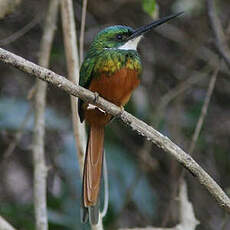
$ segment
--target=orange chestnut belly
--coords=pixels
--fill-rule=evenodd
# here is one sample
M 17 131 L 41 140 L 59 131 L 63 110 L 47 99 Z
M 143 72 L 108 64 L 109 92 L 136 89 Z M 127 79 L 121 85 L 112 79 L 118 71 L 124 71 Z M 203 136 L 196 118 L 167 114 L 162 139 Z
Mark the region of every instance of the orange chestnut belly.
M 91 82 L 89 89 L 90 90 L 97 93 L 104 98 L 118 106 L 123 106 L 129 101 L 132 91 L 138 86 L 140 81 L 138 77 L 138 72 L 127 68 L 123 68 L 111 76 L 107 76 L 106 74 L 102 74 L 101 76 L 94 78 Z M 88 109 L 88 103 L 85 107 L 85 116 L 86 122 L 90 124 L 105 125 L 109 122 L 112 116 L 108 114 L 103 112 L 96 108 L 94 109 Z

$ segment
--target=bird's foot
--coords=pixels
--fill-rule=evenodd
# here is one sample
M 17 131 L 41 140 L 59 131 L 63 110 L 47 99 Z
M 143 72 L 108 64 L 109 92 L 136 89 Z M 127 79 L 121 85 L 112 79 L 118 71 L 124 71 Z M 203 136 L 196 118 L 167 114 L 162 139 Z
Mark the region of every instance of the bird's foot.
M 120 108 L 120 112 L 116 115 L 117 119 L 118 117 L 119 119 L 125 110 L 123 106 L 119 106 Z
M 87 109 L 88 110 L 93 110 L 97 108 L 98 108 L 98 107 L 92 104 L 88 104 Z
M 99 93 L 95 92 L 94 91 L 94 95 L 95 99 L 94 97 L 94 103 L 97 103 L 99 98 Z
M 89 103 L 87 107 L 87 110 L 92 110 L 99 107 L 96 107 L 98 106 Z M 94 92 L 94 98 L 93 103 L 97 104 L 96 103 L 98 102 L 99 94 L 96 92 Z
M 87 110 L 92 110 L 97 109 L 104 113 L 106 113 L 104 110 L 95 105 L 89 104 L 88 103 Z M 96 104 L 97 104 L 99 96 L 100 95 L 96 92 L 94 92 L 94 95 L 95 97 L 93 102 Z

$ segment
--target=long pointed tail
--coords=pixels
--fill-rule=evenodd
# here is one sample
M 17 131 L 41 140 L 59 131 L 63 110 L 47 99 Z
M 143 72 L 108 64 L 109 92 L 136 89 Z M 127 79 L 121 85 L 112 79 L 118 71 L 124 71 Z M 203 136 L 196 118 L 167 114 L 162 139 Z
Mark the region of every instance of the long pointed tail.
M 87 146 L 84 166 L 83 179 L 83 189 L 82 193 L 83 205 L 84 209 L 89 208 L 89 216 L 91 224 L 97 224 L 98 220 L 99 212 L 98 198 L 100 190 L 101 174 L 103 161 L 104 141 L 104 126 L 91 125 L 90 128 Z M 84 223 L 86 218 L 83 213 L 83 221 Z

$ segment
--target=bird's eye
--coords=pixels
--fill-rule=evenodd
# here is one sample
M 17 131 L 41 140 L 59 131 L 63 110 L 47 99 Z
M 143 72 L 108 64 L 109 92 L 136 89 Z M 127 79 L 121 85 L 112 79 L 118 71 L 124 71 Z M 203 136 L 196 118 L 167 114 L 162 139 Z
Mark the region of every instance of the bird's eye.
M 123 38 L 124 37 L 120 34 L 119 34 L 115 37 L 119 40 L 122 40 Z

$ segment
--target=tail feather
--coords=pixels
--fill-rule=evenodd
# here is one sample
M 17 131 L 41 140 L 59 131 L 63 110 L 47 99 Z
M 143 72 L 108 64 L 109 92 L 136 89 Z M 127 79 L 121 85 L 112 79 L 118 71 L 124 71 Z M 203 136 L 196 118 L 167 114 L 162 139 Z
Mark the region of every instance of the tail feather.
M 88 207 L 91 214 L 90 216 L 90 221 L 94 224 L 98 223 L 99 209 L 98 200 L 100 189 L 101 176 L 103 160 L 104 137 L 104 127 L 102 126 L 91 125 L 90 128 L 88 141 L 87 146 L 84 166 L 83 179 L 83 190 L 82 194 L 83 198 L 83 207 L 86 212 L 85 208 Z
M 83 223 L 87 223 L 88 221 L 89 215 L 89 211 L 87 207 L 84 207 L 83 203 L 82 206 L 80 210 L 81 218 L 81 222 Z
M 90 223 L 94 225 L 96 225 L 98 222 L 99 220 L 100 202 L 98 198 L 97 204 L 94 206 L 88 207 L 84 207 L 82 204 L 81 211 L 81 219 L 82 223 L 87 223 L 89 219 L 90 221 Z
M 98 198 L 97 204 L 94 206 L 89 207 L 88 210 L 89 216 L 89 220 L 91 224 L 96 225 L 98 223 L 99 219 L 100 206 L 100 202 Z

